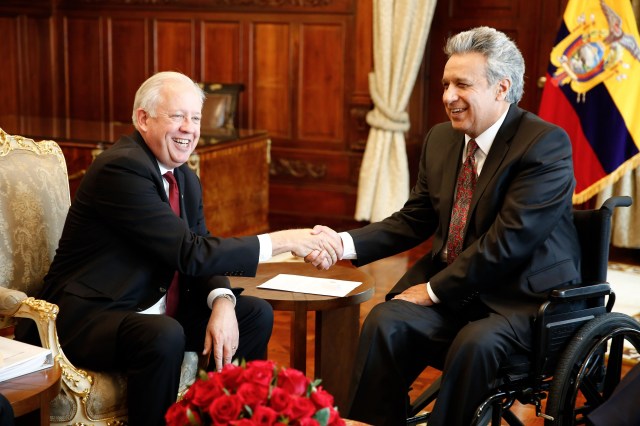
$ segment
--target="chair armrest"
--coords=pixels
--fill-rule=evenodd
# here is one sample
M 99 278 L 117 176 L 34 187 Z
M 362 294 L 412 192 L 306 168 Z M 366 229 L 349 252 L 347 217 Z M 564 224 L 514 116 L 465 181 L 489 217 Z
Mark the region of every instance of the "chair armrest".
M 550 295 L 550 300 L 554 302 L 568 302 L 609 295 L 612 292 L 609 283 L 599 283 L 597 284 L 576 287 L 562 288 L 553 290 Z
M 14 316 L 16 317 L 32 319 L 36 324 L 41 340 L 42 346 L 51 350 L 53 358 L 57 361 L 61 368 L 62 372 L 62 381 L 71 391 L 82 397 L 89 394 L 93 381 L 92 377 L 86 372 L 73 366 L 63 352 L 58 340 L 55 322 L 59 310 L 58 306 L 49 302 L 31 297 L 27 297 L 21 302 L 19 307 Z
M 28 297 L 24 292 L 17 290 L 0 287 L 0 315 L 7 316 L 14 316 L 16 312 L 20 306 L 22 301 Z

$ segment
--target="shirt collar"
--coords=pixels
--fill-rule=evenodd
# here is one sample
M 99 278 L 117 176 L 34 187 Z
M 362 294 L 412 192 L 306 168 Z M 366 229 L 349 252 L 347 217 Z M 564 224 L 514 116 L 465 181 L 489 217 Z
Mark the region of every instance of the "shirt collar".
M 174 169 L 169 169 L 165 167 L 158 161 L 157 160 L 158 167 L 159 165 L 160 173 L 163 176 L 166 172 L 171 171 L 173 174 Z
M 475 138 L 475 140 L 480 150 L 486 155 L 487 155 L 494 141 L 497 134 L 505 119 L 509 109 L 507 109 L 498 119 L 495 123 L 486 130 L 482 134 Z M 465 134 L 465 147 L 471 138 L 471 137 Z

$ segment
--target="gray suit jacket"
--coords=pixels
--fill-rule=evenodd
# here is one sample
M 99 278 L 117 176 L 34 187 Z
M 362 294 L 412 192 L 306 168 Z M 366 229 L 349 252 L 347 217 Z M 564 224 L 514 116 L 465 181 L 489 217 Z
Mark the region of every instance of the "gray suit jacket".
M 453 129 L 450 123 L 437 124 L 426 136 L 421 156 L 418 180 L 403 208 L 385 220 L 350 232 L 353 237 L 358 258 L 355 264 L 362 265 L 407 250 L 433 236 L 432 251 L 417 262 L 401 279 L 386 297 L 390 297 L 413 285 L 429 281 L 436 296 L 455 311 L 463 309 L 477 298 L 509 320 L 520 337 L 528 338 L 531 331 L 530 320 L 550 289 L 579 281 L 579 244 L 572 217 L 572 198 L 574 183 L 570 140 L 561 128 L 544 121 L 512 104 L 506 118 L 498 132 L 479 177 L 468 215 L 463 251 L 451 265 L 447 266 L 440 261 L 442 252 L 445 247 L 457 176 L 464 145 L 464 135 Z

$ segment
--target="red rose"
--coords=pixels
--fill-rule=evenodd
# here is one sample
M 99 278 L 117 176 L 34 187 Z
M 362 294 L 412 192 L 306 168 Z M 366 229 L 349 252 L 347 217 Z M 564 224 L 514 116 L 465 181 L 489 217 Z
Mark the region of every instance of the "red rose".
M 288 392 L 292 395 L 297 396 L 302 396 L 305 392 L 310 383 L 303 373 L 297 370 L 293 369 L 282 369 L 278 375 L 278 379 L 277 386 L 282 388 Z
M 243 374 L 244 370 L 242 367 L 237 366 L 233 364 L 226 364 L 223 368 L 218 374 L 223 385 L 229 392 L 234 392 L 242 381 L 241 378 Z
M 234 426 L 259 426 L 257 425 L 259 424 L 252 420 L 254 419 L 248 419 L 244 418 L 236 421 L 232 421 L 230 424 Z
M 268 407 L 264 406 L 258 406 L 253 413 L 252 419 L 256 425 L 263 426 L 273 426 L 278 418 L 278 413 L 272 409 Z
M 300 420 L 299 420 L 297 424 L 301 426 L 320 426 L 320 423 L 316 420 L 312 418 L 308 417 Z
M 181 426 L 189 424 L 189 420 L 187 416 L 187 412 L 189 409 L 188 403 L 183 401 L 184 402 L 174 404 L 171 406 L 165 415 L 165 419 L 167 426 Z
M 248 363 L 244 372 L 243 373 L 242 380 L 245 382 L 251 382 L 267 386 L 272 382 L 275 363 L 271 361 L 264 361 L 258 360 L 256 361 L 252 361 Z
M 317 390 L 311 393 L 311 399 L 315 404 L 318 409 L 328 407 L 333 407 L 334 403 L 334 397 L 326 391 L 321 387 L 318 387 Z
M 314 415 L 316 411 L 315 405 L 308 398 L 298 396 L 294 396 L 292 399 L 289 411 L 289 414 L 292 420 L 302 419 L 306 417 L 310 417 Z
M 341 418 L 337 410 L 336 410 L 332 407 L 330 407 L 330 414 L 329 419 L 327 425 L 330 426 L 344 426 L 346 425 L 345 421 Z
M 219 376 L 209 376 L 208 380 L 197 380 L 189 389 L 185 395 L 184 400 L 189 401 L 205 411 L 214 399 L 224 394 L 223 387 Z
M 269 406 L 275 410 L 276 412 L 283 413 L 287 412 L 291 401 L 291 397 L 288 392 L 281 388 L 276 387 L 272 389 L 271 396 L 269 400 Z
M 208 411 L 213 421 L 213 425 L 225 425 L 229 423 L 233 420 L 236 420 L 241 412 L 242 406 L 242 401 L 237 395 L 221 395 L 215 400 L 211 404 Z
M 243 403 L 247 405 L 253 409 L 257 406 L 266 403 L 268 396 L 269 387 L 253 383 L 242 383 L 238 388 L 237 395 L 242 399 Z

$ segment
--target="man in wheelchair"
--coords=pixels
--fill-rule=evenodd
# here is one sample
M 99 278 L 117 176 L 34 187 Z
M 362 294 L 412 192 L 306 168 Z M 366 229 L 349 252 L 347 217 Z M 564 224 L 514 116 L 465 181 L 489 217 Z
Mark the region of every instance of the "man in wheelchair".
M 358 266 L 405 251 L 432 237 L 432 252 L 417 261 L 388 294 L 387 301 L 373 308 L 364 322 L 356 359 L 350 395 L 352 404 L 347 416 L 376 426 L 405 424 L 408 414 L 408 391 L 413 381 L 428 365 L 442 370 L 440 391 L 427 425 L 469 425 L 478 406 L 496 385 L 499 367 L 515 354 L 531 353 L 534 335 L 532 322 L 539 307 L 552 289 L 580 282 L 580 247 L 572 213 L 574 183 L 571 144 L 565 131 L 516 106 L 523 94 L 524 60 L 518 48 L 506 35 L 489 27 L 480 27 L 451 36 L 444 49 L 448 57 L 442 78 L 444 107 L 450 121 L 434 126 L 424 139 L 417 182 L 403 208 L 386 219 L 340 235 L 343 241 L 343 258 L 350 259 Z M 315 232 L 335 232 L 328 228 L 318 226 Z

